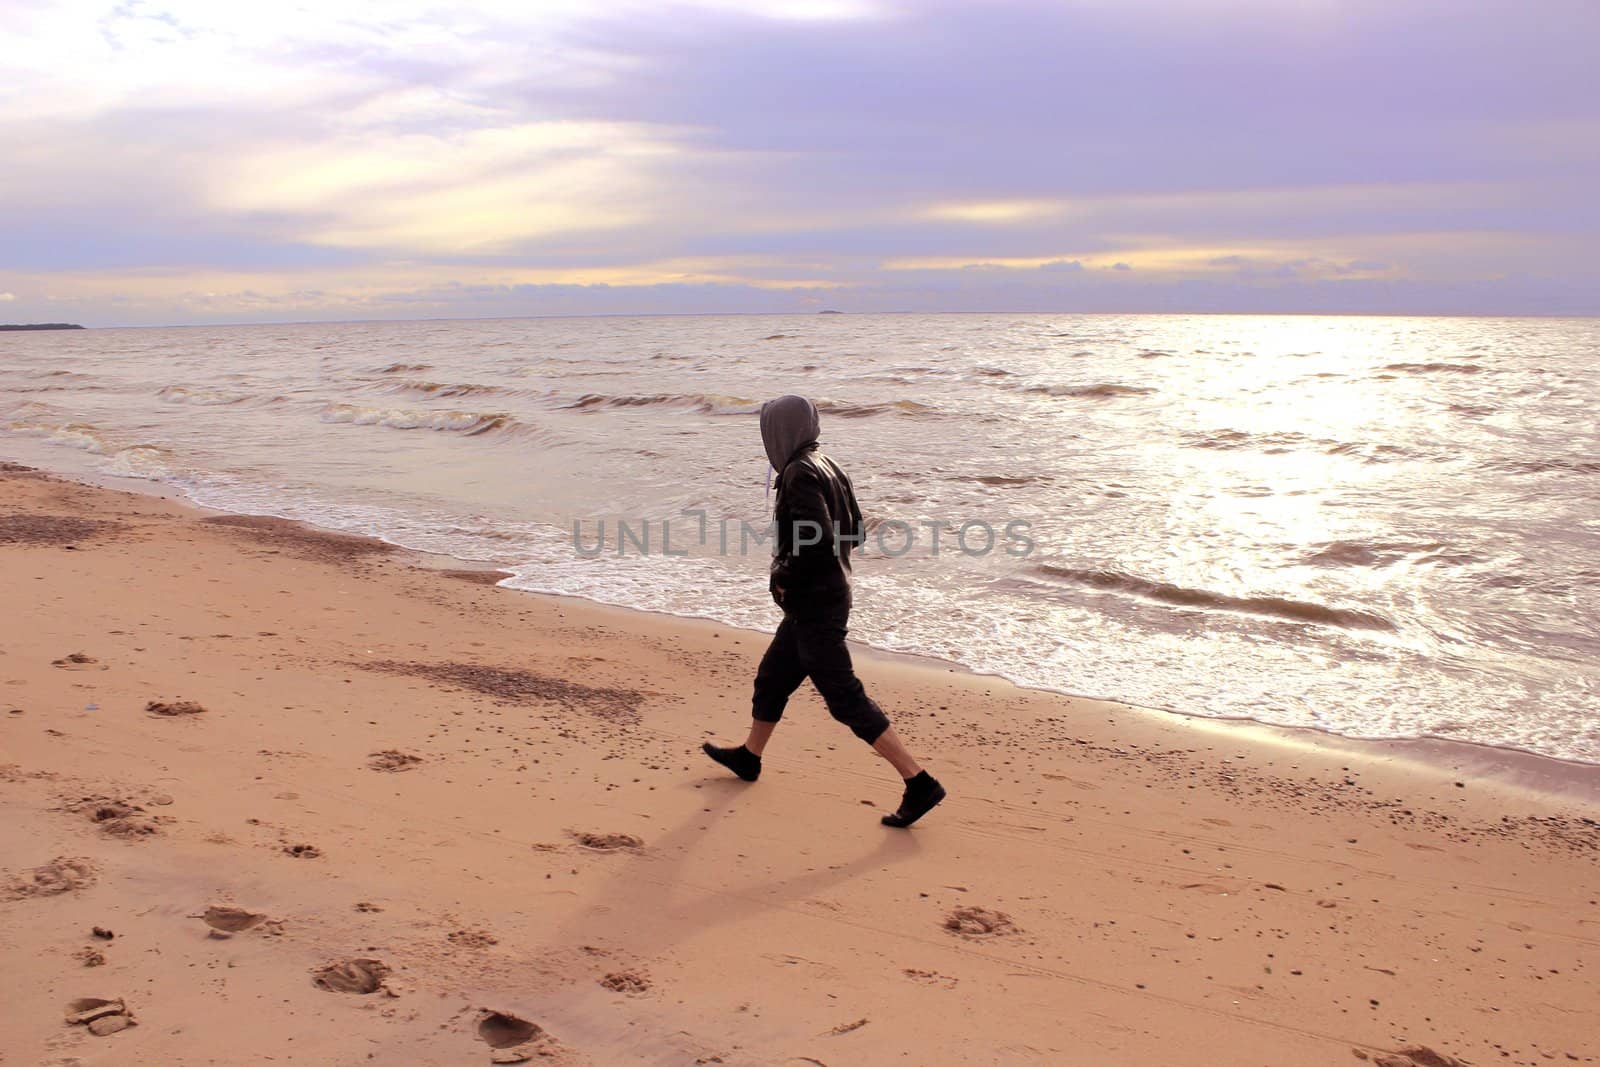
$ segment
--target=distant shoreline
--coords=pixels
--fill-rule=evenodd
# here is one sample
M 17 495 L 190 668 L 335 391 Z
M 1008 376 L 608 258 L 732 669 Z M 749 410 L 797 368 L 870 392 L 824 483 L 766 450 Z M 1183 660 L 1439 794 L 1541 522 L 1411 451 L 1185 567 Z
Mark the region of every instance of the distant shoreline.
M 37 324 L 0 324 L 0 332 L 46 331 L 53 330 L 80 330 L 85 329 L 83 325 L 63 323 L 39 323 Z

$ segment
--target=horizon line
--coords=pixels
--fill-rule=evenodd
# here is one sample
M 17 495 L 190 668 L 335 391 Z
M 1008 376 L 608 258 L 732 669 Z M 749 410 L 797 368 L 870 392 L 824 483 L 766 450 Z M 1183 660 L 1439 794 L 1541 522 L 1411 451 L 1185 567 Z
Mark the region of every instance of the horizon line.
M 1417 319 L 1600 319 L 1600 311 L 1576 313 L 1432 312 L 1314 311 L 1228 311 L 1206 310 L 1184 311 L 1023 311 L 1002 309 L 929 311 L 912 309 L 857 311 L 826 309 L 814 311 L 745 311 L 562 313 L 480 316 L 449 316 L 405 318 L 294 319 L 251 322 L 213 322 L 93 325 L 65 323 L 86 330 L 219 328 L 230 327 L 518 321 L 540 319 L 608 319 L 730 317 L 815 317 L 820 315 L 877 316 L 1009 315 L 1045 317 L 1081 316 L 1086 317 L 1131 316 L 1161 317 L 1346 318 Z M 37 323 L 0 323 L 0 326 L 29 326 Z

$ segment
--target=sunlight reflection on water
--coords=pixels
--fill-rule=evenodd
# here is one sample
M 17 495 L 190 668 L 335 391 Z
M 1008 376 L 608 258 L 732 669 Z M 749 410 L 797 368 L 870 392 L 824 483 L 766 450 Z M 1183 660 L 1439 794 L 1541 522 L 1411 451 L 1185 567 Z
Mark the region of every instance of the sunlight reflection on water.
M 571 548 L 571 523 L 672 518 L 686 507 L 759 523 L 764 516 L 763 465 L 752 414 L 761 399 L 790 390 L 813 396 L 824 410 L 824 444 L 851 472 L 869 517 L 946 522 L 944 553 L 862 554 L 855 635 L 880 646 L 939 655 L 1031 684 L 1208 714 L 1241 715 L 1378 737 L 1439 733 L 1600 762 L 1595 584 L 1600 577 L 1600 325 L 1594 320 L 1397 319 L 1338 317 L 906 315 L 523 320 L 90 331 L 6 336 L 0 377 L 0 450 L 50 468 L 162 479 L 215 506 L 288 515 L 513 568 L 518 585 L 767 628 L 762 551 L 731 557 L 673 534 L 687 558 L 578 558 Z M 948 552 L 957 525 L 1027 519 L 1039 550 L 1028 558 Z

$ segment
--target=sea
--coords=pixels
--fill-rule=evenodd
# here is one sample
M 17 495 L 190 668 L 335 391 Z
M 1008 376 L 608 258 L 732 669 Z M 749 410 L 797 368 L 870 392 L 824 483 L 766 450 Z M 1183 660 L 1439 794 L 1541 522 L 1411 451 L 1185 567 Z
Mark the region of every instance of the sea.
M 1445 738 L 1600 764 L 1600 319 L 1161 315 L 823 314 L 429 321 L 108 329 L 0 335 L 0 456 L 77 478 L 141 478 L 224 512 L 282 516 L 507 570 L 505 586 L 768 630 L 779 618 L 766 593 L 770 494 L 756 415 L 765 398 L 799 392 L 820 407 L 823 446 L 851 475 L 870 530 L 856 557 L 852 637 L 874 647 L 942 659 L 1030 686 L 1202 716 L 1249 719 L 1364 738 Z

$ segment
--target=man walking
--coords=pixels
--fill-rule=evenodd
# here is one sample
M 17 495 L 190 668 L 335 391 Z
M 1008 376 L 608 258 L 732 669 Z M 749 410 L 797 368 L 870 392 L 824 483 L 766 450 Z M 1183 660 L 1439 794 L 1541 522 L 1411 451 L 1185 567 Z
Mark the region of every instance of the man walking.
M 816 407 L 802 396 L 786 395 L 764 404 L 760 412 L 760 427 L 766 454 L 779 479 L 775 504 L 776 544 L 769 588 L 784 617 L 758 669 L 754 685 L 751 729 L 745 745 L 727 748 L 704 743 L 705 754 L 748 782 L 760 777 L 762 754 L 792 693 L 809 677 L 825 701 L 831 715 L 886 759 L 905 780 L 900 808 L 880 821 L 891 827 L 909 827 L 947 796 L 941 784 L 921 769 L 856 676 L 845 640 L 851 607 L 850 550 L 865 537 L 862 520 L 848 476 L 818 448 L 820 421 Z

